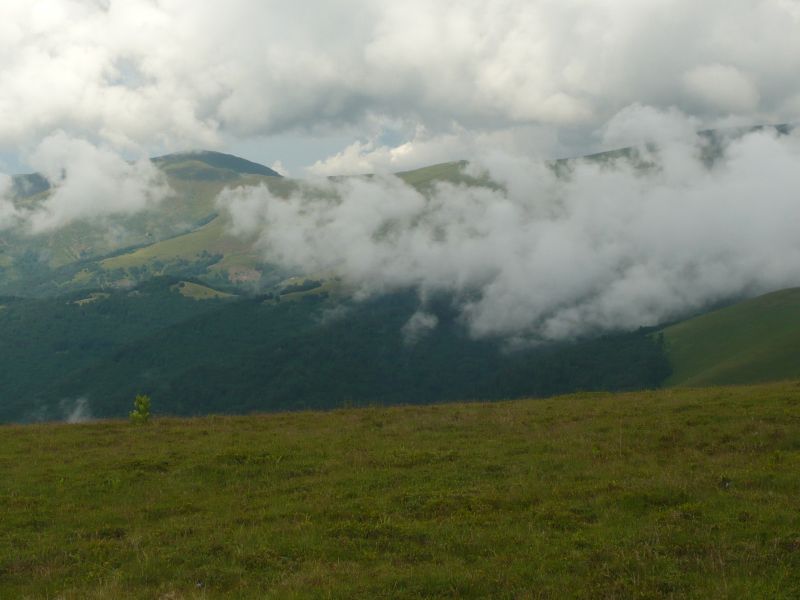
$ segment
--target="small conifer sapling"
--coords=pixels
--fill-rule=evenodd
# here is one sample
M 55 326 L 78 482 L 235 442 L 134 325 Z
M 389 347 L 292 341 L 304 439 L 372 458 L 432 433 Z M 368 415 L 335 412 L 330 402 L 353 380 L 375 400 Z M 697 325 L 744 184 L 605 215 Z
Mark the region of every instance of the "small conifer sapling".
M 148 395 L 138 394 L 134 400 L 134 410 L 128 414 L 131 421 L 136 424 L 147 424 L 150 418 L 151 400 Z

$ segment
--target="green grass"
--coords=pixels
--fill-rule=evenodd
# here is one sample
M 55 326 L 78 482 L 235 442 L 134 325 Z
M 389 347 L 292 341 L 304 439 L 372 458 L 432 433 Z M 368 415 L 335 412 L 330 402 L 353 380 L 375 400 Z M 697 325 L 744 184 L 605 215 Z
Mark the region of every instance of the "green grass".
M 211 153 L 162 156 L 155 160 L 167 176 L 172 193 L 155 207 L 132 215 L 120 215 L 105 221 L 78 221 L 42 235 L 32 236 L 11 232 L 0 255 L 0 287 L 5 295 L 53 295 L 65 290 L 114 285 L 179 268 L 183 276 L 197 276 L 200 272 L 190 272 L 193 264 L 200 265 L 194 271 L 207 271 L 202 252 L 217 252 L 224 257 L 210 277 L 223 280 L 261 261 L 249 242 L 228 235 L 220 222 L 207 226 L 217 213 L 216 198 L 224 187 L 265 184 L 278 195 L 287 195 L 297 183 L 267 174 L 271 169 L 231 156 Z M 44 191 L 17 201 L 28 206 L 44 201 L 50 192 Z M 109 275 L 108 270 L 138 268 L 137 274 L 125 273 Z M 169 265 L 170 261 L 181 261 L 180 265 Z
M 424 167 L 409 171 L 400 172 L 396 175 L 408 184 L 417 186 L 427 184 L 438 181 L 461 182 L 467 179 L 463 173 L 463 169 L 466 165 L 465 161 L 459 162 L 450 162 L 437 164 Z
M 464 172 L 468 165 L 467 161 L 459 161 L 432 165 L 410 171 L 400 172 L 395 174 L 408 184 L 424 192 L 438 183 L 448 183 L 458 185 L 491 187 L 496 188 L 497 184 L 488 178 L 488 174 L 476 176 Z
M 112 271 L 118 269 L 147 268 L 151 273 L 160 274 L 164 271 L 155 266 L 160 263 L 166 267 L 178 260 L 191 264 L 206 253 L 221 257 L 216 263 L 208 267 L 207 274 L 211 274 L 236 284 L 243 282 L 258 281 L 265 268 L 261 254 L 253 248 L 254 239 L 233 235 L 229 230 L 230 224 L 225 217 L 217 216 L 203 226 L 179 235 L 158 241 L 129 252 L 101 260 L 99 264 L 104 271 Z M 215 198 L 224 187 L 223 183 L 184 181 L 176 180 L 171 183 L 178 190 L 180 198 L 193 198 L 195 212 L 206 214 L 213 212 Z M 281 178 L 249 174 L 240 177 L 235 183 L 248 186 L 267 185 L 277 196 L 289 194 L 297 182 Z M 73 279 L 73 283 L 80 284 L 82 274 L 78 273 Z
M 175 290 L 185 297 L 197 300 L 204 300 L 226 298 L 230 298 L 234 295 L 217 290 L 197 283 L 185 281 L 182 281 L 170 287 Z
M 165 273 L 176 261 L 184 261 L 188 266 L 210 254 L 220 258 L 206 269 L 206 274 L 213 274 L 235 284 L 244 281 L 258 281 L 265 269 L 263 262 L 252 246 L 253 240 L 240 238 L 228 232 L 228 223 L 221 217 L 217 217 L 204 226 L 188 233 L 155 243 L 128 253 L 105 259 L 99 263 L 102 269 L 108 272 L 117 269 L 127 271 L 133 268 L 145 268 L 150 273 L 157 275 Z M 82 273 L 78 273 L 73 282 L 79 282 Z
M 143 428 L 124 422 L 0 427 L 0 598 L 418 598 L 441 597 L 540 598 L 798 598 L 800 592 L 800 383 L 771 386 L 569 396 L 555 399 L 420 407 L 374 408 L 243 417 L 159 418 Z
M 249 247 L 246 243 L 231 235 L 226 234 L 227 225 L 222 218 L 218 217 L 209 223 L 194 231 L 152 244 L 128 253 L 102 260 L 100 264 L 105 270 L 124 269 L 143 265 L 159 260 L 166 262 L 178 259 L 185 259 L 190 260 L 196 258 L 201 252 L 206 251 L 213 254 L 242 251 Z
M 710 385 L 752 383 L 800 378 L 800 287 L 772 293 L 685 321 L 664 330 L 666 348 L 674 370 L 666 385 Z

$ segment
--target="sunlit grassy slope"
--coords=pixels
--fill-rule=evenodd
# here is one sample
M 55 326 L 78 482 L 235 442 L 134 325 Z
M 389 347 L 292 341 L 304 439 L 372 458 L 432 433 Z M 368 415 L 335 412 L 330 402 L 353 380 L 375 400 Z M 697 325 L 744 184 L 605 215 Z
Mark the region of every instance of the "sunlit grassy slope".
M 118 215 L 107 220 L 74 222 L 54 231 L 32 236 L 22 231 L 8 231 L 0 242 L 0 294 L 50 296 L 75 289 L 98 286 L 117 287 L 167 272 L 185 276 L 208 274 L 209 279 L 235 284 L 243 277 L 252 280 L 258 275 L 249 272 L 258 259 L 247 240 L 239 240 L 227 234 L 222 222 L 213 222 L 217 215 L 216 199 L 220 191 L 227 187 L 265 184 L 281 193 L 295 185 L 266 167 L 234 156 L 210 152 L 196 152 L 160 157 L 152 160 L 166 175 L 172 193 L 156 206 L 132 215 Z M 47 181 L 35 175 L 15 177 L 16 203 L 29 206 L 45 201 L 49 193 Z
M 674 373 L 667 381 L 667 385 L 701 385 L 751 383 L 796 378 L 800 378 L 800 287 L 772 293 L 685 321 L 664 330 L 666 347 Z
M 457 161 L 437 164 L 413 170 L 401 172 L 396 175 L 410 185 L 418 186 L 431 184 L 435 182 L 445 181 L 452 183 L 474 183 L 476 180 L 464 174 L 464 170 L 467 165 L 466 161 Z
M 139 249 L 103 260 L 100 264 L 106 270 L 127 269 L 149 265 L 156 261 L 167 263 L 181 259 L 189 261 L 195 260 L 202 251 L 221 256 L 220 261 L 213 266 L 212 270 L 230 272 L 255 267 L 260 259 L 258 252 L 252 249 L 252 241 L 230 233 L 228 224 L 223 217 L 218 216 L 206 225 L 171 238 L 155 242 Z M 274 194 L 283 196 L 291 192 L 298 182 L 282 178 L 270 177 L 261 177 L 245 174 L 239 176 L 207 167 L 201 171 L 201 165 L 194 166 L 195 161 L 184 159 L 183 155 L 171 158 L 164 170 L 173 177 L 172 185 L 178 189 L 180 198 L 193 198 L 194 207 L 205 214 L 215 211 L 214 200 L 224 187 L 232 185 L 267 185 Z M 406 183 L 423 187 L 438 181 L 447 181 L 453 183 L 465 183 L 477 181 L 461 174 L 465 163 L 453 162 L 424 168 L 398 174 Z M 166 159 L 154 159 L 158 162 Z
M 190 260 L 195 258 L 204 251 L 214 254 L 226 254 L 249 251 L 249 246 L 245 241 L 227 233 L 225 223 L 220 217 L 216 217 L 208 224 L 194 231 L 149 245 L 131 252 L 108 258 L 99 263 L 105 269 L 127 268 L 145 265 L 158 259 L 167 262 L 181 258 Z
M 298 597 L 364 598 L 445 597 L 546 598 L 798 598 L 800 590 L 800 385 L 788 383 L 771 386 L 571 396 L 545 400 L 233 417 L 209 417 L 190 420 L 158 419 L 143 428 L 124 422 L 0 427 L 0 504 L 0 598 L 275 598 Z
M 193 282 L 181 281 L 171 287 L 176 290 L 185 297 L 197 300 L 205 300 L 214 299 L 229 298 L 233 295 Z

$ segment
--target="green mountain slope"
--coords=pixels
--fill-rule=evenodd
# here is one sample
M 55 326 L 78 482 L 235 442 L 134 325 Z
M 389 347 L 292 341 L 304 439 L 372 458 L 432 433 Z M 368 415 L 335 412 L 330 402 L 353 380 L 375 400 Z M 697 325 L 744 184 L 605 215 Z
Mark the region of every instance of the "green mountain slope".
M 127 286 L 155 275 L 171 273 L 184 276 L 204 275 L 210 267 L 226 255 L 217 252 L 219 246 L 236 246 L 228 263 L 209 274 L 211 279 L 224 283 L 230 270 L 240 278 L 240 272 L 259 260 L 254 252 L 244 260 L 241 241 L 229 238 L 216 244 L 216 238 L 224 236 L 224 229 L 219 223 L 211 228 L 214 235 L 204 247 L 199 247 L 196 239 L 189 239 L 186 250 L 174 251 L 182 244 L 183 236 L 201 229 L 217 217 L 215 198 L 226 186 L 268 184 L 281 194 L 293 185 L 265 166 L 233 156 L 214 152 L 194 152 L 158 157 L 152 161 L 165 173 L 173 193 L 157 206 L 133 215 L 111 217 L 100 222 L 75 222 L 50 233 L 34 235 L 8 230 L 0 233 L 0 294 L 34 296 L 54 296 L 70 290 Z M 19 204 L 34 204 L 44 199 L 49 192 L 49 183 L 39 175 L 16 175 L 14 182 Z M 150 261 L 133 261 L 137 271 L 106 269 L 103 260 L 161 243 L 169 242 L 167 251 L 162 257 L 157 246 L 149 253 Z M 209 255 L 215 255 L 217 260 L 209 261 Z
M 231 155 L 206 150 L 167 155 L 151 159 L 164 173 L 174 194 L 157 206 L 134 215 L 113 217 L 99 222 L 75 222 L 51 233 L 33 236 L 7 230 L 0 233 L 0 294 L 23 296 L 55 296 L 69 291 L 83 289 L 127 287 L 159 275 L 200 278 L 211 285 L 252 291 L 269 289 L 276 281 L 299 273 L 276 273 L 252 248 L 252 241 L 236 239 L 226 233 L 224 218 L 217 214 L 215 200 L 222 188 L 234 186 L 267 185 L 275 195 L 285 196 L 298 186 L 298 181 L 284 178 L 268 167 Z M 425 194 L 439 182 L 473 186 L 498 186 L 486 176 L 470 174 L 465 161 L 439 164 L 399 173 L 398 176 Z M 559 177 L 569 178 L 578 159 L 605 163 L 626 162 L 644 170 L 651 167 L 635 148 L 624 148 L 580 158 L 555 160 L 547 163 Z M 38 174 L 15 176 L 14 183 L 17 203 L 30 205 L 42 201 L 49 192 L 49 183 Z M 722 151 L 728 138 L 727 133 L 703 132 L 708 138 L 709 164 Z M 776 131 L 785 134 L 790 129 L 777 126 Z
M 189 179 L 198 178 L 221 179 L 226 177 L 229 172 L 233 176 L 249 174 L 276 177 L 280 177 L 279 173 L 263 165 L 232 155 L 218 152 L 202 150 L 198 151 L 172 154 L 153 158 L 153 162 L 170 174 Z
M 165 174 L 173 194 L 157 206 L 133 215 L 112 217 L 100 222 L 76 222 L 50 233 L 31 236 L 23 232 L 7 231 L 0 233 L 0 294 L 23 296 L 56 296 L 70 291 L 84 289 L 129 287 L 155 276 L 193 277 L 202 279 L 211 285 L 251 291 L 265 289 L 294 273 L 278 273 L 252 249 L 252 241 L 228 234 L 226 216 L 217 214 L 216 197 L 225 187 L 265 185 L 276 195 L 285 196 L 296 188 L 298 181 L 284 178 L 272 169 L 235 156 L 215 152 L 199 151 L 157 157 L 152 160 Z M 462 174 L 463 163 L 447 163 L 398 174 L 411 184 L 425 190 L 439 180 L 479 186 L 486 183 Z M 14 182 L 18 203 L 31 205 L 41 201 L 49 194 L 49 183 L 39 175 L 16 175 Z
M 268 167 L 232 155 L 206 151 L 197 151 L 157 157 L 151 160 L 164 172 L 174 193 L 157 206 L 133 215 L 112 217 L 99 222 L 76 222 L 50 233 L 33 236 L 8 230 L 0 233 L 0 294 L 30 296 L 55 296 L 69 291 L 83 289 L 127 287 L 159 275 L 200 278 L 212 285 L 249 290 L 263 290 L 281 279 L 298 273 L 277 274 L 252 248 L 252 240 L 241 240 L 228 234 L 224 216 L 218 215 L 215 200 L 222 189 L 234 186 L 267 185 L 274 194 L 284 197 L 297 187 L 299 181 L 284 178 Z M 399 173 L 399 177 L 424 193 L 440 182 L 474 186 L 497 186 L 486 177 L 467 174 L 464 161 L 439 164 Z M 38 174 L 15 176 L 14 183 L 18 203 L 31 205 L 41 201 L 49 194 L 49 183 Z M 635 153 L 615 152 L 595 156 L 592 160 L 635 160 Z M 569 176 L 572 161 L 564 160 L 551 164 L 557 173 Z
M 751 383 L 796 378 L 800 378 L 800 287 L 775 292 L 691 319 L 666 328 L 663 332 L 666 347 L 674 373 L 667 381 L 667 385 L 705 385 Z
M 570 396 L 545 400 L 192 419 L 157 419 L 143 427 L 124 422 L 0 427 L 0 598 L 258 598 L 575 598 L 598 599 L 759 598 L 776 600 L 800 598 L 800 410 L 800 386 L 786 385 Z

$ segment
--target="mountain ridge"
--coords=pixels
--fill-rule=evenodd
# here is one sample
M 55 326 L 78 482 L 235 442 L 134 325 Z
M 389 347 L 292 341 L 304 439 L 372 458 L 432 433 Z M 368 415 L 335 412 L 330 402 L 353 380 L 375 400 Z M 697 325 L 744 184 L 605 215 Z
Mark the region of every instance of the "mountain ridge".
M 197 161 L 218 169 L 230 170 L 238 174 L 249 174 L 273 177 L 282 177 L 278 172 L 262 164 L 231 154 L 207 150 L 194 150 L 185 152 L 180 152 L 154 157 L 149 159 L 155 164 L 163 168 L 184 161 Z

